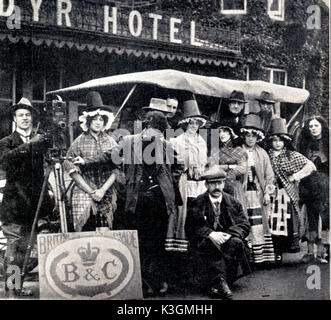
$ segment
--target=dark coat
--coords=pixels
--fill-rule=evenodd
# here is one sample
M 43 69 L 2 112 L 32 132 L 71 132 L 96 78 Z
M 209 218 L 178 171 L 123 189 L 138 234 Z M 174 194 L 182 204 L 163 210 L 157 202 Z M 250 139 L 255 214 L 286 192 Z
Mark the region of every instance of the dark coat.
M 230 195 L 224 192 L 220 208 L 221 213 L 218 227 L 214 230 L 214 223 L 215 217 L 211 202 L 209 198 L 209 193 L 206 192 L 195 199 L 190 207 L 188 214 L 186 229 L 190 242 L 192 252 L 205 257 L 204 260 L 208 263 L 217 263 L 217 261 L 224 258 L 232 270 L 229 277 L 230 282 L 234 282 L 239 277 L 249 274 L 251 271 L 249 260 L 250 251 L 245 239 L 248 235 L 250 231 L 250 225 L 247 218 L 245 217 L 241 203 Z M 222 231 L 232 235 L 231 239 L 217 249 L 208 237 L 212 231 Z
M 0 219 L 3 223 L 28 224 L 32 224 L 37 206 L 44 176 L 43 163 L 43 146 L 24 143 L 16 131 L 10 135 L 0 140 L 0 162 L 6 172 L 6 184 L 4 188 L 3 200 L 0 209 Z M 49 205 L 50 201 L 47 193 L 43 205 Z M 47 215 L 47 210 L 41 209 L 41 216 Z
M 124 151 L 124 169 L 126 180 L 126 199 L 125 210 L 129 213 L 134 213 L 137 204 L 140 185 L 143 174 L 142 154 L 138 154 L 141 149 L 142 151 L 142 137 L 141 133 L 136 135 L 130 135 L 123 138 L 118 147 L 114 148 L 113 153 Z M 177 210 L 177 206 L 182 204 L 180 193 L 178 188 L 178 184 L 181 172 L 183 171 L 183 165 L 176 163 L 176 159 L 175 152 L 169 142 L 165 140 L 162 140 L 161 151 L 162 149 L 162 158 L 156 165 L 156 169 L 155 176 L 161 189 L 165 199 L 168 215 L 176 215 Z
M 220 222 L 223 227 L 221 230 L 215 230 L 213 226 L 214 224 L 214 214 L 211 202 L 209 198 L 209 193 L 206 192 L 195 199 L 191 207 L 190 212 L 188 215 L 190 220 L 187 226 L 187 230 L 192 240 L 191 244 L 197 247 L 201 247 L 202 243 L 205 242 L 211 232 L 216 231 L 222 231 L 230 234 L 234 237 L 237 237 L 243 240 L 247 237 L 250 231 L 250 225 L 247 218 L 245 217 L 241 203 L 229 194 L 223 192 L 223 195 L 220 209 L 221 211 Z

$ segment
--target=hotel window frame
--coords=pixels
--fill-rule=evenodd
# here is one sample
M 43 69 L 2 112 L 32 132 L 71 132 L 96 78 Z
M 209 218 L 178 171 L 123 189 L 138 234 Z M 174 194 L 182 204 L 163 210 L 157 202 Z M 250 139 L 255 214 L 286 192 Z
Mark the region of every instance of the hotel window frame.
M 224 0 L 220 0 L 220 6 L 221 4 L 220 13 L 228 15 L 246 14 L 247 14 L 247 0 L 242 0 L 244 3 L 244 8 L 243 10 L 233 9 L 224 9 Z
M 279 84 L 282 85 L 287 86 L 288 78 L 288 74 L 286 70 L 284 69 L 277 68 L 271 67 L 264 67 L 263 69 L 266 71 L 270 71 L 270 78 L 268 82 L 276 84 L 278 84 L 274 82 L 274 73 L 277 72 L 283 72 L 285 76 L 284 77 L 284 84 Z
M 267 10 L 269 17 L 273 20 L 280 21 L 284 21 L 285 19 L 285 0 L 277 0 L 279 4 L 279 10 L 277 11 L 271 11 L 270 8 L 273 0 L 268 0 L 267 3 Z

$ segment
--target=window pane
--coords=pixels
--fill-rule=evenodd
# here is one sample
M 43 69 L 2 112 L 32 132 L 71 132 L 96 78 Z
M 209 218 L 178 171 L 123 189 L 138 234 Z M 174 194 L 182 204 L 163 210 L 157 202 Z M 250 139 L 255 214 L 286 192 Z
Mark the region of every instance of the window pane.
M 278 12 L 280 9 L 280 1 L 278 0 L 271 0 L 271 3 L 269 9 L 270 11 L 274 11 Z
M 271 80 L 271 70 L 266 70 L 265 75 L 265 79 L 262 79 L 268 82 L 272 81 Z
M 244 4 L 245 0 L 223 0 L 223 9 L 226 10 L 244 10 L 245 8 Z
M 273 83 L 274 82 L 276 84 L 285 85 L 285 72 L 281 71 L 274 71 Z

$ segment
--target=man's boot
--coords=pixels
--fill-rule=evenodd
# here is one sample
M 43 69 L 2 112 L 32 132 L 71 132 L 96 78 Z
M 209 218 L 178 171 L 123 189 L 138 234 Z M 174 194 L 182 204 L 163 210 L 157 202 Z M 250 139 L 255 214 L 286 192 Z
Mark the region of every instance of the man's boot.
M 8 269 L 11 265 L 9 261 L 9 258 L 5 257 L 4 260 L 4 290 L 5 298 L 12 299 L 14 299 L 16 296 L 15 289 L 10 286 L 13 286 L 14 284 L 12 281 L 9 285 L 8 281 L 8 277 L 12 274 L 8 272 Z

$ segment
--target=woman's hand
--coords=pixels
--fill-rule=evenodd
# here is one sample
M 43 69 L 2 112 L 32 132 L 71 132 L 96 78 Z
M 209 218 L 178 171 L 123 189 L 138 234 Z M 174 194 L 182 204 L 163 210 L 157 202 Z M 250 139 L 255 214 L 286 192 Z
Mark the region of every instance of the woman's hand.
M 263 204 L 266 205 L 268 205 L 270 202 L 270 196 L 267 192 L 264 196 L 263 200 Z
M 97 189 L 92 193 L 91 194 L 92 199 L 97 202 L 100 202 L 103 198 L 105 194 L 105 191 L 101 188 L 99 189 Z
M 288 180 L 291 182 L 295 182 L 295 177 L 292 175 L 288 177 Z
M 74 163 L 72 164 L 79 165 L 85 165 L 85 161 L 82 157 L 78 156 L 74 158 L 72 162 Z

